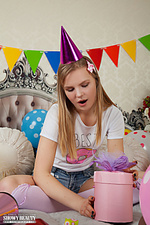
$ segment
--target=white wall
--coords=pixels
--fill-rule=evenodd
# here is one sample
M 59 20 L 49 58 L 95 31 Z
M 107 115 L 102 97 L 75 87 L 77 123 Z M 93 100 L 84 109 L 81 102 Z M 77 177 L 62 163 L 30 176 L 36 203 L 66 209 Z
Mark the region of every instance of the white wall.
M 80 49 L 86 54 L 86 49 L 93 48 L 105 47 L 125 42 L 142 37 L 150 33 L 150 0 L 23 0 L 0 0 L 0 6 L 1 10 L 0 17 L 0 45 L 19 48 L 26 50 L 59 50 L 60 46 L 60 28 L 62 24 L 66 30 L 78 47 Z M 115 66 L 105 52 L 103 54 L 102 63 L 99 72 L 101 79 L 101 81 L 106 91 L 115 103 L 118 103 L 123 110 L 128 111 L 141 107 L 143 98 L 150 94 L 150 52 L 137 40 L 137 52 L 136 63 L 134 63 L 124 50 L 120 47 L 119 64 L 118 68 Z M 1 60 L 0 65 L 1 77 L 2 75 L 2 71 L 5 67 Z M 50 76 L 53 76 L 52 71 Z

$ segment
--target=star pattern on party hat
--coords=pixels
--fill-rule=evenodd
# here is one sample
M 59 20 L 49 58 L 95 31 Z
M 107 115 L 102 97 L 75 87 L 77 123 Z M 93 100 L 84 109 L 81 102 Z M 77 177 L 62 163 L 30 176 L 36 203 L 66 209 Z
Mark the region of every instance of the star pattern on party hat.
M 79 60 L 83 57 L 81 53 L 70 37 L 66 31 L 63 27 L 62 25 L 61 28 L 61 45 L 60 56 L 60 60 L 61 64 L 68 64 L 72 62 L 75 62 Z

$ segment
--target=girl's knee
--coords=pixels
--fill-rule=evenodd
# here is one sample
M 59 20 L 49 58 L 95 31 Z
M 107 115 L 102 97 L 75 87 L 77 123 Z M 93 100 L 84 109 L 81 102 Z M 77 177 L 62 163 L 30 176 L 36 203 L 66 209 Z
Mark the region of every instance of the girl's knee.
M 11 193 L 14 188 L 16 188 L 17 183 L 16 185 L 14 179 L 13 180 L 11 176 L 9 176 L 4 178 L 0 181 L 0 191 L 4 192 Z
M 11 194 L 13 190 L 19 186 L 20 184 L 24 183 L 28 183 L 32 185 L 34 184 L 34 182 L 31 176 L 21 175 L 10 175 L 12 176 L 8 176 L 4 178 L 0 181 L 0 191 L 9 193 Z

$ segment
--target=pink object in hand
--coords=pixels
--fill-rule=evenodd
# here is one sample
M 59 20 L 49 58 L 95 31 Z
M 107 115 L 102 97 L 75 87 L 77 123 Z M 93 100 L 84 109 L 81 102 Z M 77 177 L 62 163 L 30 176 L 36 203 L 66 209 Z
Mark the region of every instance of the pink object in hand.
M 95 219 L 101 221 L 107 222 L 122 223 L 132 222 L 133 220 L 133 183 L 132 174 L 128 173 L 115 171 L 111 172 L 107 171 L 95 171 L 94 176 L 95 188 L 94 193 L 95 197 L 94 208 L 96 212 L 96 216 Z
M 150 166 L 149 166 L 146 171 L 142 180 L 140 187 L 139 198 L 140 196 L 140 205 L 142 214 L 146 224 L 149 225 L 150 225 Z

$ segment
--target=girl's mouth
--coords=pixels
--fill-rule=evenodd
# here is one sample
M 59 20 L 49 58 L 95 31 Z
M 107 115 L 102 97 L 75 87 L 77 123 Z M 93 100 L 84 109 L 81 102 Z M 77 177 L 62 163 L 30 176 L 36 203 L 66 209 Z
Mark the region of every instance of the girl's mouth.
M 87 100 L 86 98 L 86 100 L 82 100 L 78 102 L 79 104 L 83 106 L 84 105 L 86 104 Z

